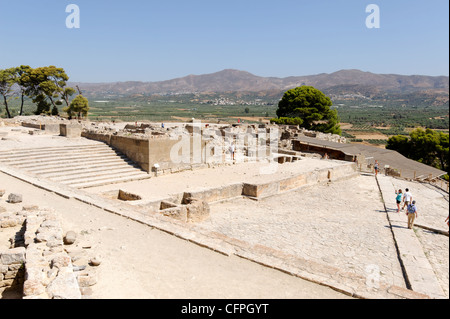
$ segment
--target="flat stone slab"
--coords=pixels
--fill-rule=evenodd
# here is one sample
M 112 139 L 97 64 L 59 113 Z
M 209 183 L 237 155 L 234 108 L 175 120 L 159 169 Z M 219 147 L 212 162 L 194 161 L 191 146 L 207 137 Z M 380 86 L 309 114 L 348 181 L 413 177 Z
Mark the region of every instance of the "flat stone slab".
M 407 218 L 404 212 L 397 213 L 391 211 L 386 208 L 387 213 L 399 252 L 399 256 L 404 266 L 406 276 L 412 290 L 421 293 L 425 294 L 433 298 L 440 299 L 446 299 L 444 292 L 434 272 L 433 268 L 429 262 L 424 252 L 421 244 L 414 231 L 407 228 Z M 377 179 L 382 195 L 384 202 L 391 202 L 395 192 L 395 188 L 389 177 L 378 175 Z

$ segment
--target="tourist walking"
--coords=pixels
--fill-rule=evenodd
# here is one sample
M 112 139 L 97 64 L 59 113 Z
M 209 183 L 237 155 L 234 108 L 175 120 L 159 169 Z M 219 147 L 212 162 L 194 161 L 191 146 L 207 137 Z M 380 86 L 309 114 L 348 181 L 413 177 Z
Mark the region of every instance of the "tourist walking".
M 413 228 L 415 219 L 418 218 L 418 214 L 416 205 L 416 201 L 413 201 L 412 203 L 408 205 L 406 214 L 408 217 L 408 228 L 411 229 Z
M 235 159 L 235 155 L 236 147 L 234 143 L 235 142 L 233 142 L 230 147 L 230 151 L 232 158 L 233 162 Z
M 400 211 L 400 206 L 402 202 L 403 198 L 403 194 L 401 189 L 400 189 L 394 193 L 396 193 L 397 212 L 398 214 Z
M 402 208 L 403 211 L 405 208 L 406 207 L 410 204 L 413 198 L 412 199 L 412 194 L 410 192 L 408 188 L 407 187 L 403 196 L 403 200 L 404 204 Z
M 375 175 L 376 176 L 377 176 L 379 169 L 379 164 L 377 160 L 376 160 L 374 165 Z

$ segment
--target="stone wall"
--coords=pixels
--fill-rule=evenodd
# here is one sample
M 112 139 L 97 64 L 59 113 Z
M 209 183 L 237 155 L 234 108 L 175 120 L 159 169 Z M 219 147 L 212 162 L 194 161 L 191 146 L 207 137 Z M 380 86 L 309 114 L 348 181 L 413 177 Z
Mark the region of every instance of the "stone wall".
M 24 280 L 25 268 L 24 269 L 25 261 L 25 247 L 19 247 L 3 251 L 0 251 L 0 295 L 4 292 L 10 290 L 22 292 L 22 288 Z
M 26 220 L 25 241 L 26 252 L 25 269 L 25 278 L 23 290 L 24 299 L 81 299 L 81 292 L 73 268 L 72 262 L 70 256 L 64 251 L 63 234 L 60 222 L 55 214 L 45 211 L 37 211 L 28 215 Z
M 0 252 L 0 296 L 9 291 L 14 292 L 16 296 L 20 295 L 24 299 L 74 299 L 89 298 L 92 292 L 91 287 L 96 284 L 96 272 L 93 268 L 99 265 L 99 258 L 91 258 L 88 265 L 87 258 L 81 258 L 82 252 L 78 251 L 78 247 L 71 248 L 76 240 L 76 233 L 69 231 L 64 235 L 61 223 L 58 217 L 53 211 L 40 209 L 35 206 L 22 206 L 18 205 L 16 210 L 23 209 L 13 213 L 0 206 L 0 225 L 2 229 L 11 228 L 17 230 L 15 237 L 10 239 L 11 248 Z
M 144 171 L 150 172 L 151 168 L 149 160 L 149 140 L 143 138 L 120 136 L 112 135 L 110 138 L 110 146 L 118 150 L 124 154 L 130 159 L 141 167 Z
M 278 194 L 305 186 L 313 185 L 325 182 L 333 182 L 345 178 L 349 178 L 358 175 L 356 163 L 350 163 L 332 168 L 323 169 L 300 174 L 286 179 L 266 183 L 254 184 L 244 183 L 242 194 L 250 198 L 259 199 Z

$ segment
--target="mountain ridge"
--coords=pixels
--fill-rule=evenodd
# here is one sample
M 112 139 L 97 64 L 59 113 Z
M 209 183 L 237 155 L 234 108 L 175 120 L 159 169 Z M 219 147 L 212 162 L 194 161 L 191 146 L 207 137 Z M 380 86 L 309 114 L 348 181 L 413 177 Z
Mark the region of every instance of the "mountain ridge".
M 395 93 L 415 92 L 420 91 L 433 91 L 448 94 L 449 84 L 449 76 L 441 76 L 382 74 L 378 74 L 354 69 L 340 70 L 329 74 L 325 73 L 303 76 L 291 76 L 282 78 L 276 77 L 260 77 L 249 72 L 233 69 L 225 69 L 218 72 L 208 74 L 196 75 L 191 74 L 186 76 L 169 80 L 153 82 L 130 81 L 122 82 L 98 83 L 69 82 L 69 85 L 79 85 L 82 91 L 88 95 L 95 95 L 108 93 L 125 95 L 138 94 L 177 94 L 219 92 L 256 92 L 276 90 L 281 91 L 304 85 L 310 85 L 322 90 L 338 87 L 344 88 L 348 86 L 352 87 L 359 86 L 379 92 L 381 91 Z

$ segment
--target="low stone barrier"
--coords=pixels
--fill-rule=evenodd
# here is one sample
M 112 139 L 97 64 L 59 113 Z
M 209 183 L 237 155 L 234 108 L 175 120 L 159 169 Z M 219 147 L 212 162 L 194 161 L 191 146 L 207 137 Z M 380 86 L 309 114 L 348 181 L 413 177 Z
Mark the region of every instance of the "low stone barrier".
M 356 163 L 351 163 L 338 166 L 299 174 L 293 177 L 267 183 L 256 184 L 244 183 L 243 188 L 242 195 L 255 199 L 259 199 L 278 194 L 305 186 L 326 182 L 333 182 L 345 178 L 350 178 L 358 175 Z
M 195 198 L 200 199 L 206 202 L 210 203 L 237 197 L 242 196 L 243 192 L 243 183 L 239 183 L 235 184 L 229 185 L 222 187 L 214 188 L 205 190 L 197 191 L 185 192 L 183 196 L 184 200 L 188 198 Z

